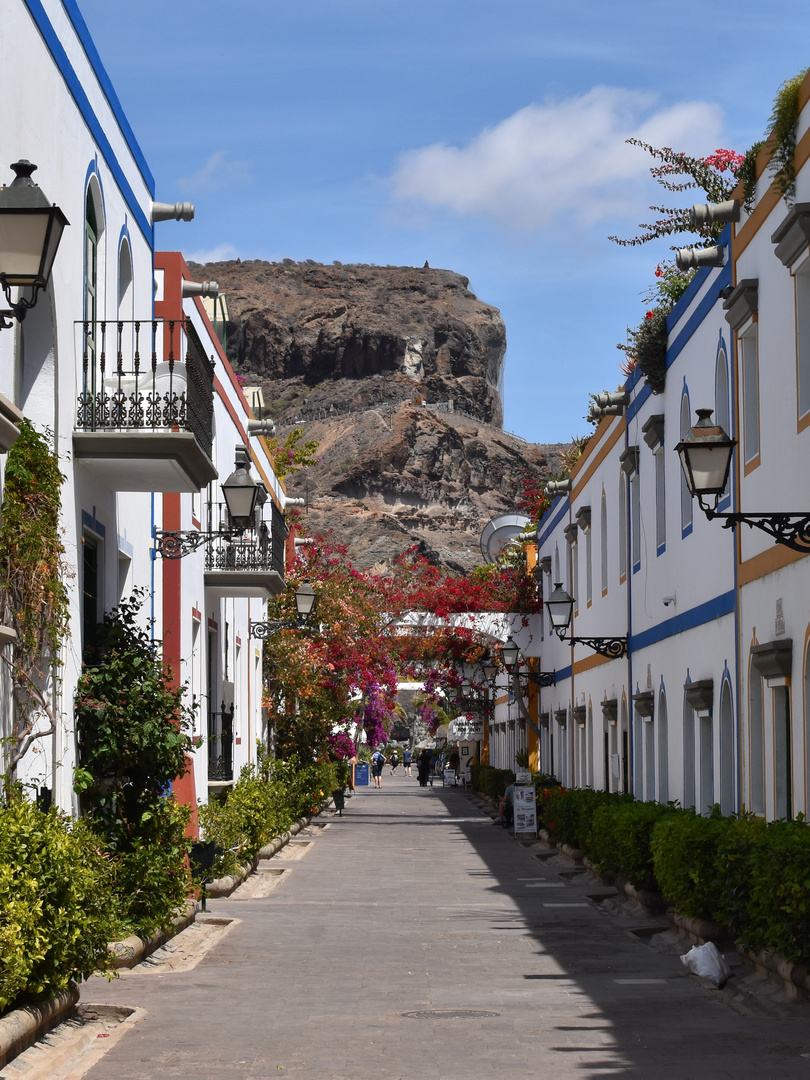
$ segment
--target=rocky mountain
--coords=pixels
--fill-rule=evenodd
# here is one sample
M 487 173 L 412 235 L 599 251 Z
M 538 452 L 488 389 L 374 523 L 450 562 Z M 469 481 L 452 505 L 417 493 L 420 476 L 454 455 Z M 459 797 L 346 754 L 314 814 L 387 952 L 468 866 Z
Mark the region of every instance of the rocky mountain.
M 506 346 L 505 327 L 497 309 L 480 301 L 469 289 L 469 280 L 448 270 L 418 268 L 237 261 L 191 266 L 198 280 L 217 280 L 228 301 L 227 352 L 236 371 L 251 385 L 262 385 L 266 409 L 282 437 L 298 423 L 319 445 L 320 464 L 288 478 L 288 494 L 306 497 L 305 526 L 318 533 L 331 529 L 361 566 L 385 564 L 412 543 L 422 542 L 424 549 L 445 566 L 466 570 L 480 563 L 479 536 L 490 517 L 514 512 L 524 473 L 543 476 L 557 472 L 562 447 L 530 444 L 503 431 L 499 389 Z

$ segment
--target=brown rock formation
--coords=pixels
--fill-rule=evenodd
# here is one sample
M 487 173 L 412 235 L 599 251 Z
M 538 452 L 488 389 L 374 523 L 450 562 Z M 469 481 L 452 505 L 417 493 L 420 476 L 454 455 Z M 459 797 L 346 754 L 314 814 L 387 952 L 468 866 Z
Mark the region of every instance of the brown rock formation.
M 506 344 L 504 327 L 498 310 L 481 302 L 468 289 L 468 280 L 450 271 L 415 268 L 297 264 L 285 259 L 284 263 L 228 262 L 193 268 L 198 279 L 217 279 L 229 304 L 228 353 L 235 368 L 251 384 L 261 384 L 268 413 L 276 420 L 282 438 L 295 422 L 305 420 L 306 437 L 318 441 L 322 464 L 288 478 L 288 494 L 308 498 L 304 527 L 320 533 L 332 529 L 360 566 L 380 565 L 418 541 L 442 564 L 461 570 L 480 564 L 479 536 L 490 517 L 514 512 L 524 471 L 547 475 L 558 471 L 560 447 L 532 445 L 501 431 L 502 411 L 498 390 Z

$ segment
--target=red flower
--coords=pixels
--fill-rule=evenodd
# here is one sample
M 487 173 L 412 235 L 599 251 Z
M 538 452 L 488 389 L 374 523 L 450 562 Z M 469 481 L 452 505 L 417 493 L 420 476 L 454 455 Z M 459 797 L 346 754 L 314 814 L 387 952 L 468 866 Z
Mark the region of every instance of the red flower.
M 650 319 L 654 318 L 655 314 L 652 310 L 646 312 L 645 319 Z

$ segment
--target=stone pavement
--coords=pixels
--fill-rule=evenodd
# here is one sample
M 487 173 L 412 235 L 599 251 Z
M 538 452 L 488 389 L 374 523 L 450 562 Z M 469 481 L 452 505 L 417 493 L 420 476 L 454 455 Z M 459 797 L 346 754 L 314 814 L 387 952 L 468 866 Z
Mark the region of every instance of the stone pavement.
M 146 1009 L 146 1015 L 87 1075 L 89 1080 L 263 1080 L 287 1076 L 318 1080 L 421 1080 L 638 1077 L 653 1080 L 810 1077 L 810 1009 L 798 1008 L 782 1017 L 732 1011 L 719 995 L 686 974 L 676 955 L 661 954 L 606 914 L 576 877 L 541 859 L 490 822 L 460 789 L 420 789 L 414 778 L 390 777 L 386 768 L 382 790 L 360 789 L 341 817 L 322 815 L 303 839 L 312 841 L 270 864 L 285 871 L 265 897 L 210 901 L 210 913 L 239 920 L 192 969 L 166 973 L 128 972 L 111 984 L 96 978 L 83 988 L 83 1000 L 113 1002 Z

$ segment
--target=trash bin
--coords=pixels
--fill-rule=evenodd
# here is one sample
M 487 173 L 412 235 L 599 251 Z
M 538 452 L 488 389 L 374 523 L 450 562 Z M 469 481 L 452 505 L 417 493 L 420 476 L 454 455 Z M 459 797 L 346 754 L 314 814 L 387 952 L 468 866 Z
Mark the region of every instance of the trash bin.
M 345 804 L 345 794 L 343 789 L 336 789 L 332 792 L 332 796 L 335 808 L 339 813 L 341 817 Z
M 360 762 L 355 765 L 355 787 L 364 786 L 369 786 L 369 764 L 366 762 Z

